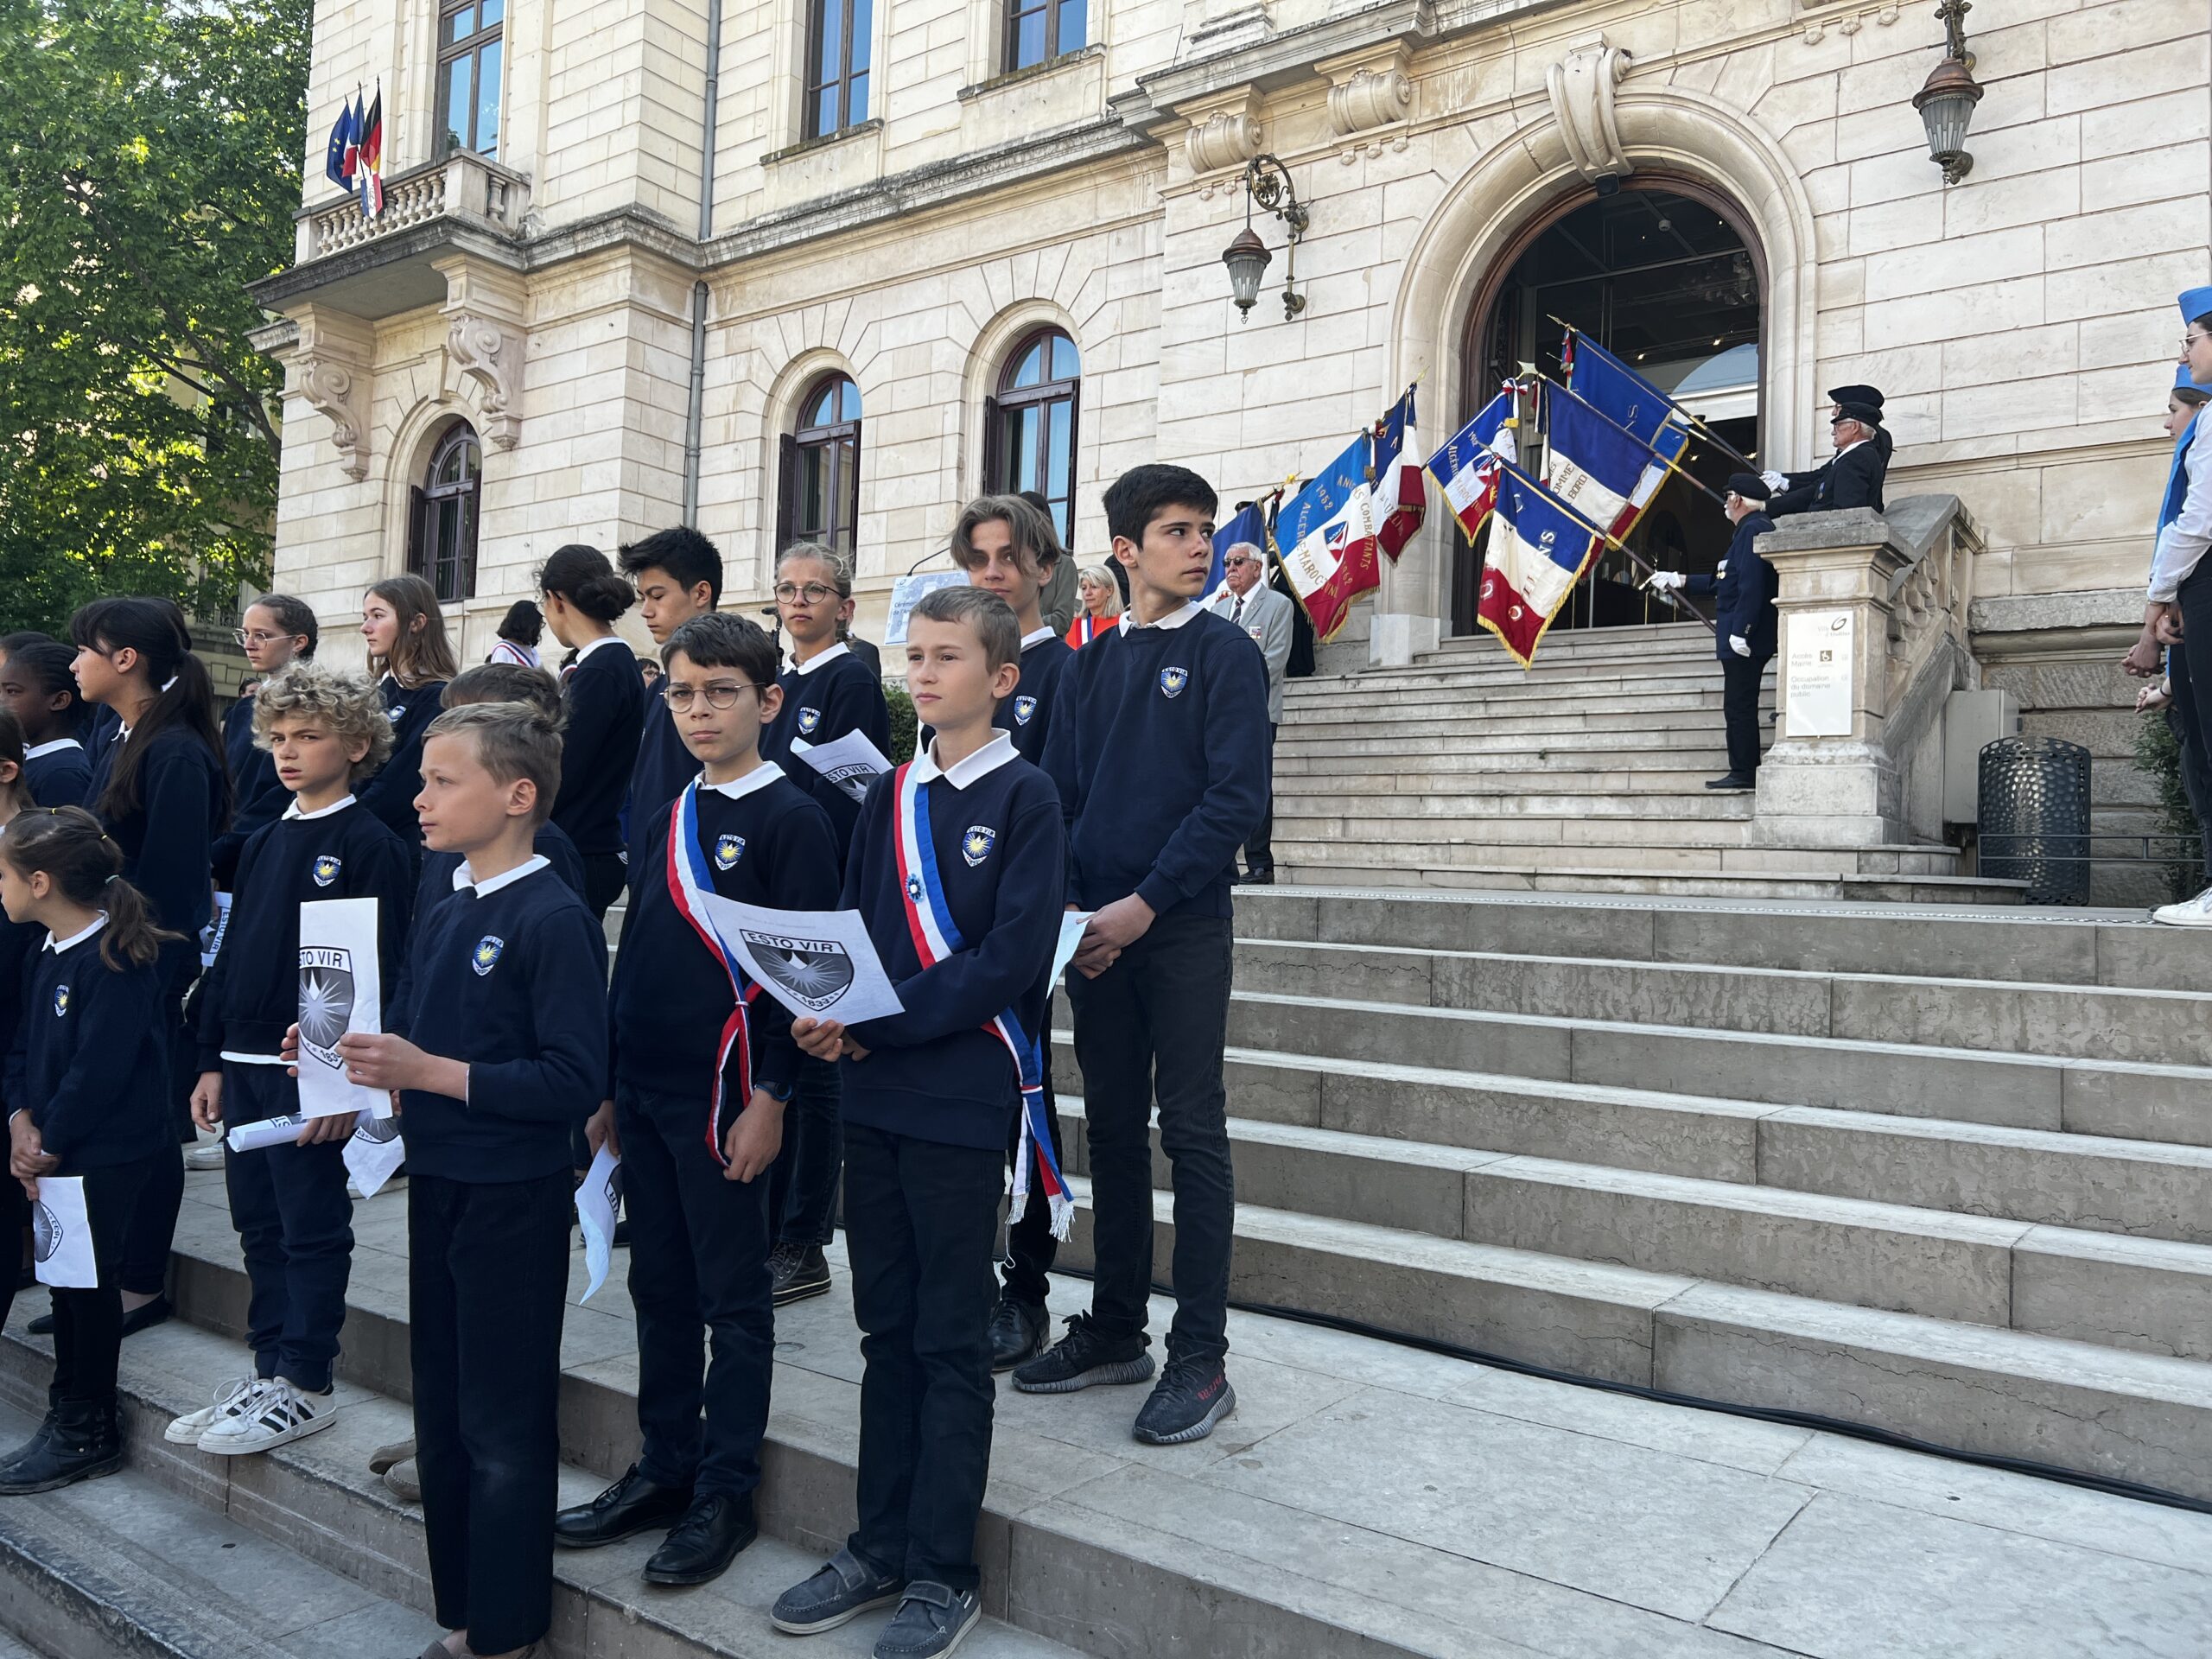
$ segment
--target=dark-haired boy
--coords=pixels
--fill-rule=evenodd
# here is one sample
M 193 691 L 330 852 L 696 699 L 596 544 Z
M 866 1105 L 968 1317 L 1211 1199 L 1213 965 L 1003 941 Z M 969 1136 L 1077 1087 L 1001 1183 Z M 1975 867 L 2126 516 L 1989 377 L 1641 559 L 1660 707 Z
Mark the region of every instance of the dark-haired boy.
M 1095 1257 L 1092 1306 L 1048 1352 L 1015 1370 L 1015 1387 L 1030 1393 L 1067 1393 L 1095 1384 L 1141 1382 L 1153 1373 L 1146 1323 L 1154 1255 L 1150 1120 L 1155 1098 L 1173 1192 L 1175 1313 L 1164 1371 L 1134 1425 L 1139 1440 L 1167 1445 L 1204 1438 L 1235 1406 L 1223 1363 L 1234 1204 L 1223 1070 L 1231 974 L 1230 878 L 1235 851 L 1255 829 L 1267 800 L 1268 726 L 1264 663 L 1240 629 L 1195 603 L 1209 579 L 1217 497 L 1206 481 L 1179 466 L 1145 465 L 1123 474 L 1105 494 L 1114 553 L 1130 577 L 1130 604 L 1117 629 L 1090 642 L 1070 665 L 1046 758 L 1070 824 L 1071 907 L 1094 911 L 1067 981 L 1084 1092 Z
M 702 771 L 648 825 L 650 855 L 635 883 L 609 1002 L 610 1093 L 587 1132 L 595 1144 L 611 1137 L 622 1158 L 639 1353 L 639 1459 L 595 1499 L 559 1516 L 556 1540 L 570 1548 L 598 1547 L 658 1527 L 674 1529 L 643 1569 L 647 1582 L 685 1586 L 714 1579 L 752 1539 L 774 1353 L 767 1170 L 778 1153 L 799 1061 L 788 1014 L 772 996 L 757 995 L 696 913 L 698 893 L 779 910 L 835 910 L 841 884 L 829 823 L 819 806 L 758 753 L 761 734 L 780 703 L 774 644 L 755 623 L 733 615 L 704 614 L 677 627 L 664 647 L 666 705 Z M 702 1325 L 711 1341 L 712 1363 L 702 1367 Z
M 988 1468 L 993 1402 L 987 1331 L 992 1303 L 992 1256 L 1007 1140 L 1035 1079 L 1065 876 L 1064 837 L 1052 785 L 991 722 L 1019 677 L 1019 629 L 1011 610 L 990 594 L 958 587 L 928 593 L 913 611 L 906 645 L 908 690 L 937 735 L 931 749 L 869 790 L 847 868 L 842 904 L 861 911 L 903 1012 L 845 1028 L 834 1021 L 794 1020 L 793 1037 L 816 1057 L 840 1056 L 846 1125 L 846 1236 L 863 1354 L 856 1531 L 826 1567 L 778 1599 L 771 1618 L 789 1634 L 823 1631 L 897 1598 L 899 1609 L 874 1648 L 878 1659 L 922 1659 L 950 1652 L 980 1617 L 974 1541 Z
M 723 562 L 715 544 L 694 528 L 677 524 L 618 549 L 617 566 L 638 590 L 640 616 L 656 645 L 664 648 L 677 629 L 696 616 L 712 613 L 718 604 L 723 580 Z M 677 796 L 699 769 L 655 688 L 645 697 L 640 743 L 632 769 L 625 818 L 629 843 L 630 879 L 633 884 L 648 872 L 647 829 L 657 813 Z

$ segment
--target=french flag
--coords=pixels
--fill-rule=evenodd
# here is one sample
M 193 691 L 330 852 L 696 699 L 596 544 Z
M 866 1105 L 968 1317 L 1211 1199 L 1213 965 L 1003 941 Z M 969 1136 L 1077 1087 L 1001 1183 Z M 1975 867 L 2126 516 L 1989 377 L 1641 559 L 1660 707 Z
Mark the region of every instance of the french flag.
M 1426 471 L 1436 480 L 1463 531 L 1471 541 L 1496 507 L 1503 465 L 1517 460 L 1514 428 L 1515 398 L 1510 385 L 1487 404 L 1426 462 Z
M 1419 530 L 1426 514 L 1426 493 L 1416 425 L 1415 390 L 1410 387 L 1375 429 L 1374 495 L 1373 509 L 1377 549 L 1395 563 L 1402 549 Z

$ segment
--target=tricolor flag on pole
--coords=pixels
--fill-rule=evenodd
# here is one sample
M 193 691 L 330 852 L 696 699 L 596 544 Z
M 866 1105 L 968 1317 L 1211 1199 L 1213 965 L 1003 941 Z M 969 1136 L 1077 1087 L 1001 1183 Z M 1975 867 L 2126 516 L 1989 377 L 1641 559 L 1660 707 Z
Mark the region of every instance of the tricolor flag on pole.
M 1567 363 L 1567 387 L 1631 439 L 1656 451 L 1658 460 L 1669 468 L 1679 459 L 1690 436 L 1672 399 L 1640 375 L 1585 336 L 1570 334 L 1564 356 Z
M 1547 404 L 1548 486 L 1565 505 L 1616 538 L 1625 536 L 1672 470 L 1671 461 L 1646 447 L 1567 390 L 1550 385 Z M 1661 437 L 1680 437 L 1678 430 L 1669 427 Z
M 1278 512 L 1276 524 L 1278 555 L 1294 593 L 1306 613 L 1319 640 L 1325 643 L 1342 629 L 1355 596 L 1379 586 L 1371 432 L 1363 432 Z
M 1515 397 L 1510 383 L 1427 461 L 1427 472 L 1436 480 L 1465 535 L 1471 541 L 1495 507 L 1503 463 L 1517 460 L 1513 423 Z
M 353 107 L 341 102 L 341 107 L 328 138 L 326 155 L 326 176 L 331 182 L 351 189 L 357 139 Z
M 381 91 L 379 84 L 375 99 L 360 124 L 355 172 L 364 217 L 372 218 L 380 215 L 384 206 L 384 188 L 381 179 L 381 152 L 382 135 Z
M 1531 665 L 1535 650 L 1553 619 L 1605 541 L 1535 480 L 1516 467 L 1501 462 L 1495 513 L 1479 592 L 1477 619 L 1524 668 Z
M 1426 493 L 1416 425 L 1415 388 L 1410 386 L 1375 429 L 1375 516 L 1378 550 L 1395 563 L 1402 549 L 1420 528 L 1426 514 Z

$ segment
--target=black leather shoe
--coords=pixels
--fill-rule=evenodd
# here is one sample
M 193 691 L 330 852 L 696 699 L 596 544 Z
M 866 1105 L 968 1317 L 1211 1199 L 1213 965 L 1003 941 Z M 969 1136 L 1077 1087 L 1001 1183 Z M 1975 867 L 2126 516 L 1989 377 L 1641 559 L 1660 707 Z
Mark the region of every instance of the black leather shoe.
M 1732 791 L 1749 791 L 1755 789 L 1755 779 L 1738 774 L 1731 773 L 1719 779 L 1707 780 L 1703 786 L 1709 790 Z
M 1242 877 L 1242 885 L 1272 885 L 1275 883 L 1275 874 L 1272 865 L 1249 871 Z
M 137 1308 L 125 1313 L 122 1322 L 121 1335 L 126 1338 L 168 1320 L 174 1315 L 175 1310 L 173 1303 L 166 1294 L 160 1294 Z
M 25 1327 L 27 1334 L 43 1336 L 51 1336 L 54 1329 L 54 1319 L 52 1312 L 35 1317 L 28 1322 Z
M 718 1494 L 696 1498 L 646 1564 L 642 1573 L 646 1583 L 664 1586 L 690 1586 L 708 1582 L 725 1571 L 735 1557 L 758 1536 L 751 1497 L 739 1498 Z
M 0 1465 L 0 1495 L 13 1496 L 45 1492 L 118 1471 L 123 1465 L 124 1452 L 116 1408 L 71 1402 L 56 1406 L 32 1440 Z
M 674 1525 L 691 1506 L 692 1493 L 688 1487 L 663 1486 L 645 1478 L 636 1465 L 588 1503 L 561 1511 L 555 1519 L 556 1544 L 572 1548 L 596 1548 L 625 1539 L 641 1532 Z
M 992 1349 L 993 1372 L 1003 1372 L 1024 1363 L 1042 1352 L 1049 1325 L 1045 1310 L 1001 1295 L 994 1310 L 988 1328 Z

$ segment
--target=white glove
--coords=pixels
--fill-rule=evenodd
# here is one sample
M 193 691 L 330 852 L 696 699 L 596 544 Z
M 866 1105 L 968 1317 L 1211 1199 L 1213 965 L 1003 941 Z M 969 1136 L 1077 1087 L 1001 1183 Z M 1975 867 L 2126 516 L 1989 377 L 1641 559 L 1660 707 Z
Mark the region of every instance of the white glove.
M 1679 591 L 1683 588 L 1686 579 L 1681 572 L 1658 570 L 1653 572 L 1648 579 L 1647 586 L 1651 590 L 1662 593 Z
M 1761 477 L 1771 490 L 1779 491 L 1785 490 L 1789 486 L 1787 478 L 1782 472 L 1770 470 L 1762 473 Z
M 1746 639 L 1743 636 L 1732 635 L 1729 637 L 1729 645 L 1733 652 L 1739 657 L 1747 658 L 1751 654 Z

